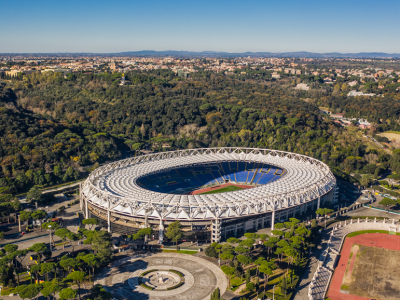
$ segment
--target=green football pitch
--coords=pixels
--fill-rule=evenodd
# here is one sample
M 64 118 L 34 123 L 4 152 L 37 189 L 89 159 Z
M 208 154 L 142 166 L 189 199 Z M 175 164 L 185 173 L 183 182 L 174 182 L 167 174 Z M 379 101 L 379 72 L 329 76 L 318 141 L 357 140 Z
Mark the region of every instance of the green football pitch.
M 233 191 L 242 190 L 243 188 L 235 186 L 228 186 L 226 187 L 210 191 L 209 191 L 202 193 L 199 194 L 209 194 L 220 193 L 229 192 Z

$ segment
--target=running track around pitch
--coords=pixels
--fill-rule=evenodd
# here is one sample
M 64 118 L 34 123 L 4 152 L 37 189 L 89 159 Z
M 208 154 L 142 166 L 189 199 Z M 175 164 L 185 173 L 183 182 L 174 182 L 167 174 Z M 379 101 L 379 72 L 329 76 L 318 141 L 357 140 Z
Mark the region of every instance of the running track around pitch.
M 253 188 L 254 186 L 245 185 L 241 185 L 231 183 L 227 183 L 207 188 L 196 190 L 186 194 L 193 195 L 204 193 L 206 192 L 215 190 L 230 186 L 234 186 L 239 187 L 245 189 Z
M 335 270 L 327 295 L 331 300 L 366 300 L 371 298 L 362 297 L 354 295 L 342 293 L 340 291 L 343 280 L 353 244 L 361 245 L 371 247 L 375 247 L 388 249 L 400 251 L 400 236 L 380 233 L 369 233 L 367 234 L 363 234 L 350 238 L 346 238 L 340 255 L 340 259 L 338 265 Z

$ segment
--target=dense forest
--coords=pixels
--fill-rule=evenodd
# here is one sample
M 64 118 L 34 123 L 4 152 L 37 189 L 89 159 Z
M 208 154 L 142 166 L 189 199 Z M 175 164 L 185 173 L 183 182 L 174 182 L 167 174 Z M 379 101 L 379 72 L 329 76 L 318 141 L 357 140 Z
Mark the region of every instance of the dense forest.
M 381 102 L 346 98 L 333 87 L 330 93 L 314 93 L 312 101 L 303 98 L 310 96 L 277 82 L 267 82 L 263 80 L 243 79 L 202 71 L 195 73 L 188 79 L 179 78 L 170 70 L 156 70 L 151 72 L 132 72 L 125 75 L 129 85 L 119 85 L 122 74 L 40 73 L 21 76 L 0 85 L 0 202 L 7 203 L 18 193 L 25 192 L 35 185 L 43 187 L 78 179 L 86 176 L 84 166 L 105 162 L 121 158 L 125 152 L 135 155 L 140 149 L 151 149 L 155 151 L 202 147 L 236 146 L 269 148 L 300 153 L 322 160 L 343 175 L 341 171 L 369 173 L 376 177 L 384 170 L 391 167 L 400 169 L 398 161 L 362 143 L 360 136 L 355 133 L 356 128 L 343 128 L 321 113 L 318 106 L 328 102 L 329 107 L 337 107 L 342 111 L 377 120 L 371 131 L 398 130 L 399 102 L 396 97 L 384 97 Z M 389 119 L 387 123 L 379 124 L 379 119 Z

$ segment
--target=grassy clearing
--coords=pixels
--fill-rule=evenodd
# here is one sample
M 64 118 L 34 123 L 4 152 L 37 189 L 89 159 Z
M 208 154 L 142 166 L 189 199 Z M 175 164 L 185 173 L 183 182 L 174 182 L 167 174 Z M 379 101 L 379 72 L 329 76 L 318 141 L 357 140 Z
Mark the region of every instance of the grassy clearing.
M 206 192 L 202 193 L 199 194 L 211 194 L 220 193 L 229 192 L 233 191 L 242 190 L 243 188 L 235 186 L 229 186 L 222 188 Z
M 363 234 L 370 233 L 383 233 L 387 234 L 390 232 L 383 230 L 365 230 L 361 231 L 353 232 L 347 235 L 347 237 L 352 237 Z
M 345 291 L 349 291 L 349 286 L 347 285 L 342 285 L 341 288 L 341 290 Z

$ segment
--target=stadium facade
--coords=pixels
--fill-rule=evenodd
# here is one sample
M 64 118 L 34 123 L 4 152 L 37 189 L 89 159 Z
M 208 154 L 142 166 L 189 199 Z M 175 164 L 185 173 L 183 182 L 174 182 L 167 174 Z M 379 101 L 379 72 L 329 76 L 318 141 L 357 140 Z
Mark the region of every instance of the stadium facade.
M 95 217 L 110 231 L 126 234 L 133 234 L 142 228 L 153 227 L 154 238 L 163 241 L 163 233 L 167 226 L 177 220 L 181 221 L 185 241 L 198 241 L 205 240 L 220 241 L 222 237 L 227 237 L 269 226 L 273 229 L 275 223 L 303 214 L 308 210 L 315 211 L 323 202 L 337 202 L 337 192 L 336 181 L 328 166 L 320 161 L 303 155 L 275 150 L 252 148 L 231 148 L 229 147 L 180 150 L 158 153 L 129 158 L 102 166 L 93 171 L 80 187 L 80 205 L 87 218 Z M 193 191 L 209 187 L 215 187 L 227 183 L 245 185 L 249 188 L 229 192 L 210 194 L 194 194 Z

